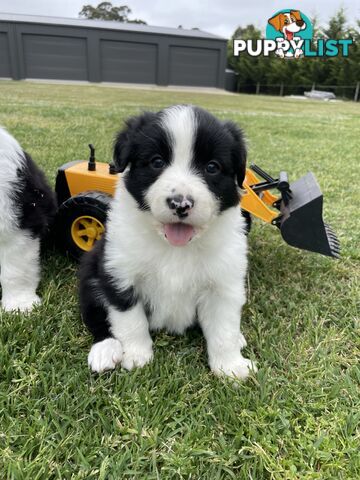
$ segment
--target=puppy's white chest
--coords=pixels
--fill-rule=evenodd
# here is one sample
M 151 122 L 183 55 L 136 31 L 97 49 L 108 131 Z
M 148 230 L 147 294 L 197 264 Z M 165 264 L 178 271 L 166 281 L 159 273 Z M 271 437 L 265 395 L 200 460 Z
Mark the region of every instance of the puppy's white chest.
M 197 274 L 193 270 L 189 271 L 185 268 L 181 268 L 181 265 L 174 266 L 172 268 L 154 269 L 153 275 L 140 283 L 141 295 L 144 303 L 148 308 L 150 328 L 154 330 L 165 329 L 170 332 L 175 333 L 181 333 L 192 324 L 193 324 L 196 316 L 196 306 L 202 281 Z

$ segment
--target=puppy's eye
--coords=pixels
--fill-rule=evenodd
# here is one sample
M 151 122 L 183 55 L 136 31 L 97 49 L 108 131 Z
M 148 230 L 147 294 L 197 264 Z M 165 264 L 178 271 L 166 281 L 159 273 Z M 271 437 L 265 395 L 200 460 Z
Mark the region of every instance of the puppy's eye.
M 289 19 L 287 18 L 285 18 L 284 23 L 286 25 L 290 24 L 289 23 Z
M 157 155 L 150 160 L 150 165 L 151 165 L 153 169 L 159 170 L 164 168 L 165 167 L 165 163 L 163 159 Z
M 206 165 L 205 170 L 208 174 L 212 175 L 216 175 L 217 174 L 221 171 L 221 167 L 219 163 L 216 161 L 212 160 Z

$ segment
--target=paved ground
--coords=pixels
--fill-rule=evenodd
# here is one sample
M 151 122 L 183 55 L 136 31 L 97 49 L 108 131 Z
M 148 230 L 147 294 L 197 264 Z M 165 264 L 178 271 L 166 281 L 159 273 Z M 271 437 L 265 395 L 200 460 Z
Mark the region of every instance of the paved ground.
M 83 85 L 91 85 L 115 88 L 135 89 L 144 90 L 148 90 L 169 92 L 173 91 L 174 92 L 203 93 L 225 95 L 235 95 L 234 93 L 218 88 L 205 87 L 187 86 L 162 86 L 151 84 L 123 83 L 114 83 L 108 82 L 94 83 L 83 81 L 57 80 L 43 79 L 26 79 L 25 82 L 37 83 L 54 84 Z

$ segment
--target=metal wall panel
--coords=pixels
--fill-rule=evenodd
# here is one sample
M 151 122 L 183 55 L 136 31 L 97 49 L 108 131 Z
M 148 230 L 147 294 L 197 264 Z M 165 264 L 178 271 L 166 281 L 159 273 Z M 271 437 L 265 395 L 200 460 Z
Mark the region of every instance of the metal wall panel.
M 129 42 L 123 41 L 101 40 L 100 45 L 101 69 L 101 80 L 111 82 L 143 83 L 152 84 L 156 84 L 157 60 L 157 46 L 153 44 L 147 43 Z
M 219 56 L 219 49 L 214 49 L 177 46 L 170 46 L 169 65 L 169 85 L 176 85 L 198 86 L 213 87 L 218 87 Z
M 224 88 L 225 82 L 226 54 L 226 40 L 214 37 L 204 32 L 195 32 L 144 26 L 119 25 L 112 22 L 80 21 L 80 20 L 22 16 L 10 14 L 4 14 L 6 18 L 0 17 L 0 75 L 16 79 L 34 78 L 68 80 L 83 80 L 93 82 L 101 81 L 169 85 L 180 85 Z
M 6 32 L 0 32 L 0 77 L 11 77 L 11 68 L 10 61 L 9 48 L 8 33 Z
M 72 80 L 87 80 L 88 78 L 86 39 L 67 36 L 46 35 L 32 34 L 22 34 L 22 41 L 24 53 L 25 78 L 32 78 L 55 79 Z

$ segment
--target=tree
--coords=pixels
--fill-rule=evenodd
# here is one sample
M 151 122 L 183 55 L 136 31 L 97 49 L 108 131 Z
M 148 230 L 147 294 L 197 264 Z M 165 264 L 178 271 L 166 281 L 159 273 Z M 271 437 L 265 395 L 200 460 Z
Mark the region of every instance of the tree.
M 84 5 L 82 9 L 79 13 L 79 16 L 89 19 L 95 19 L 112 21 L 116 21 L 125 23 L 129 23 L 146 24 L 143 20 L 136 19 L 130 20 L 129 16 L 132 12 L 128 6 L 124 5 L 117 7 L 113 6 L 111 2 L 101 2 L 95 7 L 91 5 Z
M 237 57 L 233 57 L 233 40 L 238 39 L 242 39 L 246 40 L 250 39 L 255 41 L 261 38 L 261 31 L 257 29 L 254 25 L 250 24 L 243 28 L 239 26 L 234 33 L 228 45 L 228 66 L 239 74 L 238 81 L 238 90 L 245 91 L 253 91 L 257 82 L 260 82 L 264 80 L 264 75 L 267 69 L 265 64 L 269 60 L 261 56 L 256 57 L 252 57 L 245 52 Z
M 332 18 L 330 18 L 329 23 L 327 28 L 323 28 L 322 31 L 324 37 L 330 39 L 338 39 L 345 38 L 346 32 L 347 32 L 346 25 L 347 22 L 346 19 L 344 8 L 340 8 Z

